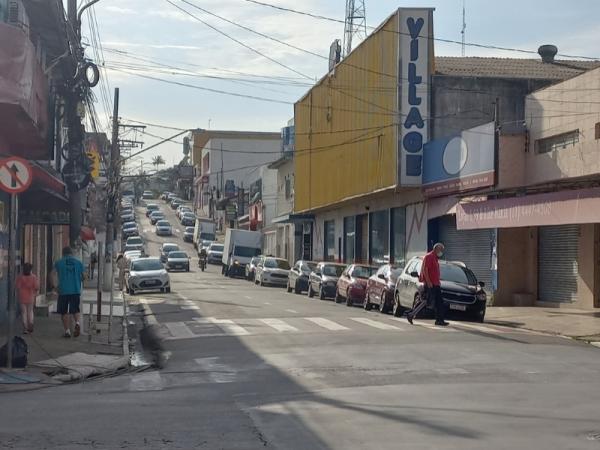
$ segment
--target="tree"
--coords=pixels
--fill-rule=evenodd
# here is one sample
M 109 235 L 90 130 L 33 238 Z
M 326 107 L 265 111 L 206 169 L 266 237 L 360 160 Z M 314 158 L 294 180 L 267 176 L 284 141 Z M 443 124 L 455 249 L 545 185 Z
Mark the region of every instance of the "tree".
M 165 165 L 166 163 L 162 156 L 160 155 L 156 155 L 152 160 L 152 165 L 154 165 L 155 166 L 157 171 L 158 171 L 158 167 L 161 165 Z

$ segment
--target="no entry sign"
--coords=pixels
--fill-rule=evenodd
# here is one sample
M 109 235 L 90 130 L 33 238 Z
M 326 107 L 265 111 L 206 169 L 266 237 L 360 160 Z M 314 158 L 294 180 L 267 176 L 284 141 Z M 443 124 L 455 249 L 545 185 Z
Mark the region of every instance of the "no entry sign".
M 23 192 L 29 188 L 32 182 L 32 170 L 28 160 L 13 156 L 11 157 L 0 160 L 0 189 L 12 194 L 15 194 Z

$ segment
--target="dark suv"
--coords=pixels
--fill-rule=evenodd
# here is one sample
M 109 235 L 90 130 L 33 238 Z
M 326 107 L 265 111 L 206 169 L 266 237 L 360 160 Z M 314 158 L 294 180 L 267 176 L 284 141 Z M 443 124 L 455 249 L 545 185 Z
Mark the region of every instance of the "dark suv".
M 327 262 L 320 262 L 314 269 L 309 276 L 308 291 L 308 296 L 313 297 L 317 292 L 320 299 L 331 298 L 335 297 L 338 280 L 344 270 L 347 266 L 343 264 L 339 264 Z
M 458 312 L 466 315 L 471 319 L 482 323 L 485 317 L 487 297 L 483 289 L 484 283 L 478 282 L 472 271 L 461 262 L 454 262 L 439 260 L 442 297 L 451 313 Z M 400 317 L 407 310 L 412 308 L 418 299 L 423 296 L 424 284 L 419 281 L 419 275 L 422 264 L 422 257 L 415 257 L 410 260 L 397 280 L 395 289 L 393 311 L 395 316 Z

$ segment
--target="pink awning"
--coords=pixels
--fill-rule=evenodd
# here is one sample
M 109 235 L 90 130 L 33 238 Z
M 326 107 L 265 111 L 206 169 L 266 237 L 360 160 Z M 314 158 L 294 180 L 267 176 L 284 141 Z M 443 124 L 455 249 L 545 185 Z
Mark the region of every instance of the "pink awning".
M 600 223 L 600 187 L 580 190 L 564 190 L 556 192 L 476 202 L 464 203 L 459 204 L 456 209 L 457 229 L 513 228 L 518 227 L 595 223 Z

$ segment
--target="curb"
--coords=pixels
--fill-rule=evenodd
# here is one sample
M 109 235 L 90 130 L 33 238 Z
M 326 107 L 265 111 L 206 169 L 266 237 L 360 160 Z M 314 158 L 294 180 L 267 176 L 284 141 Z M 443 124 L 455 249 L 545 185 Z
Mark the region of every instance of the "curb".
M 593 341 L 576 336 L 563 335 L 563 334 L 537 330 L 529 328 L 520 327 L 512 326 L 508 324 L 496 321 L 492 320 L 484 322 L 493 325 L 500 326 L 523 331 L 544 336 L 557 337 L 574 341 L 588 344 L 598 348 L 600 348 L 600 341 Z

